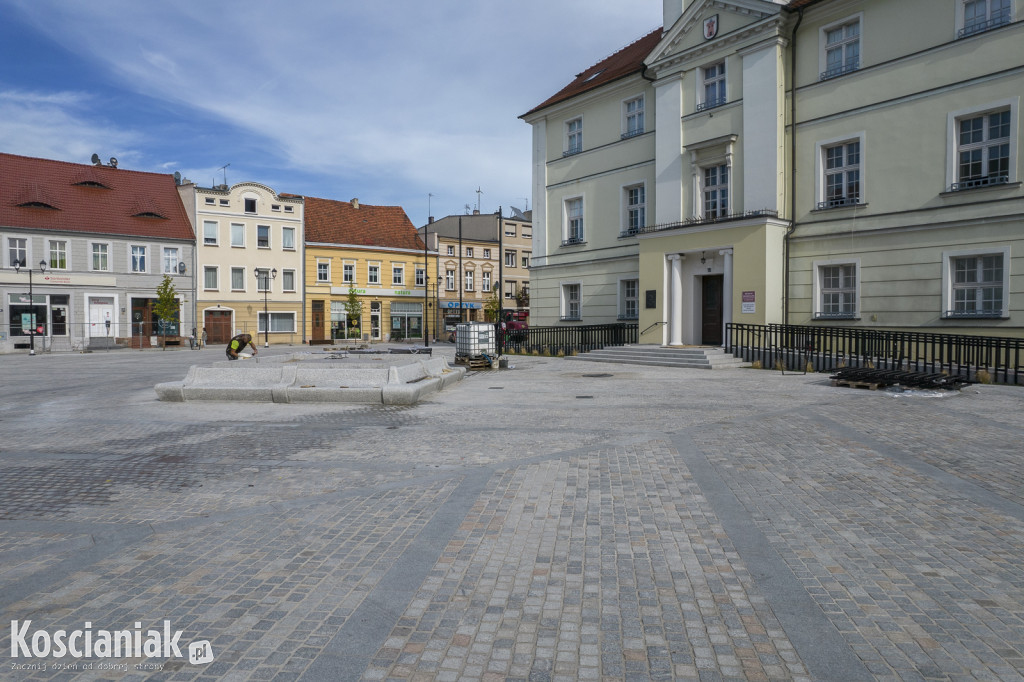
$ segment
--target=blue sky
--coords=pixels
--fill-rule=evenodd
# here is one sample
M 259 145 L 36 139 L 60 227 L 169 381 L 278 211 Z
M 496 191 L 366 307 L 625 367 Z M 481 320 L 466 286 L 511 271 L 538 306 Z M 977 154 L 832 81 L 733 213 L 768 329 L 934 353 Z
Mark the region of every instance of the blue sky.
M 121 168 L 172 173 L 176 171 L 203 186 L 254 180 L 278 191 L 373 204 L 402 206 L 417 226 L 425 223 L 429 212 L 437 217 L 465 212 L 465 205 L 491 213 L 500 206 L 530 207 L 530 126 L 516 118 L 563 87 L 579 72 L 660 25 L 662 4 L 659 0 L 380 0 L 376 1 L 334 0 L 246 0 L 154 2 L 135 0 L 0 0 L 0 151 L 88 164 L 94 152 L 106 162 L 113 155 Z

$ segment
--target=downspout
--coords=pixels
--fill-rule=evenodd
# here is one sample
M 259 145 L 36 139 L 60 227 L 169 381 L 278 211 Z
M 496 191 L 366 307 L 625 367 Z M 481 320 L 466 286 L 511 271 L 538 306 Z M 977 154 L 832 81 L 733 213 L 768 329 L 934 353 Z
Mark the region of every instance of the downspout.
M 791 33 L 790 59 L 790 175 L 788 205 L 790 224 L 784 236 L 784 273 L 783 324 L 789 324 L 790 280 L 790 238 L 796 227 L 795 212 L 796 180 L 796 81 L 797 32 L 804 17 L 804 8 L 798 9 L 798 17 Z

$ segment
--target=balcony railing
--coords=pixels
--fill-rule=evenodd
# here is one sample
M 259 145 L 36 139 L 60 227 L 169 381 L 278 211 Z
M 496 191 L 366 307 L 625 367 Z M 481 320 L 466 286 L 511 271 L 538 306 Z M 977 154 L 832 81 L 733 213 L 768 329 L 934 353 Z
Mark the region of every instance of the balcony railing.
M 758 218 L 766 217 L 778 218 L 778 212 L 770 209 L 759 209 L 755 210 L 710 216 L 700 216 L 678 222 L 632 227 L 620 232 L 619 237 L 623 238 L 663 231 L 683 228 Z
M 620 139 L 627 139 L 641 135 L 645 132 L 643 128 L 641 128 L 634 130 L 625 132 L 621 134 Z
M 562 241 L 560 245 L 564 246 L 577 245 L 585 243 L 582 235 L 571 235 Z
M 1009 179 L 1007 174 L 1000 174 L 967 179 L 950 185 L 950 191 L 953 192 L 1008 183 Z
M 831 68 L 823 72 L 821 72 L 819 80 L 825 80 L 833 78 L 855 71 L 859 69 L 859 59 L 855 59 L 845 64 Z
M 822 202 L 817 202 L 817 210 L 825 210 L 833 208 L 853 206 L 861 203 L 859 195 L 850 195 L 852 196 L 839 197 L 835 197 Z
M 581 146 L 572 146 L 563 152 L 562 156 L 565 157 L 581 153 L 583 151 Z
M 997 319 L 1003 317 L 1003 312 L 1001 308 L 999 309 L 963 310 L 948 310 L 943 313 L 943 317 L 949 319 Z
M 727 103 L 727 99 L 723 96 L 707 100 L 698 104 L 695 110 L 697 112 L 703 111 L 721 106 Z
M 958 32 L 958 39 L 966 37 L 993 29 L 1003 25 L 1009 23 L 1010 19 L 1009 14 L 1003 14 L 984 22 L 977 22 L 965 27 Z

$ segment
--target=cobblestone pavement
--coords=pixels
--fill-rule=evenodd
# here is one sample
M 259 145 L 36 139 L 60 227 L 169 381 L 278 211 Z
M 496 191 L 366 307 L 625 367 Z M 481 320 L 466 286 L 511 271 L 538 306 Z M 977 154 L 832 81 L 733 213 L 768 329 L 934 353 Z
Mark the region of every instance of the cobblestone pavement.
M 221 360 L 220 349 L 0 357 L 5 392 L 0 408 L 0 647 L 7 657 L 0 679 L 27 680 L 1024 680 L 1024 388 L 975 386 L 942 398 L 831 387 L 823 375 L 789 376 L 757 370 L 683 370 L 512 356 L 510 370 L 477 373 L 414 407 L 157 402 L 153 384 L 182 378 L 189 364 Z M 158 630 L 166 620 L 179 632 L 183 657 L 26 658 L 10 621 L 27 622 L 28 649 L 60 630 Z M 191 664 L 186 643 L 208 640 L 215 660 Z

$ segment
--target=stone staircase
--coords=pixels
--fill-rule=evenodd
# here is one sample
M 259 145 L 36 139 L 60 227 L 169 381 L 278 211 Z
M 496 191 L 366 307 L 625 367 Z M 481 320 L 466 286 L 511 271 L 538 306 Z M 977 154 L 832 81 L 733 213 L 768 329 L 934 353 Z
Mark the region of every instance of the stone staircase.
M 592 351 L 574 356 L 566 356 L 566 360 L 660 366 L 684 368 L 716 369 L 742 367 L 749 364 L 739 358 L 735 358 L 718 347 L 666 347 L 654 345 L 626 345 Z

